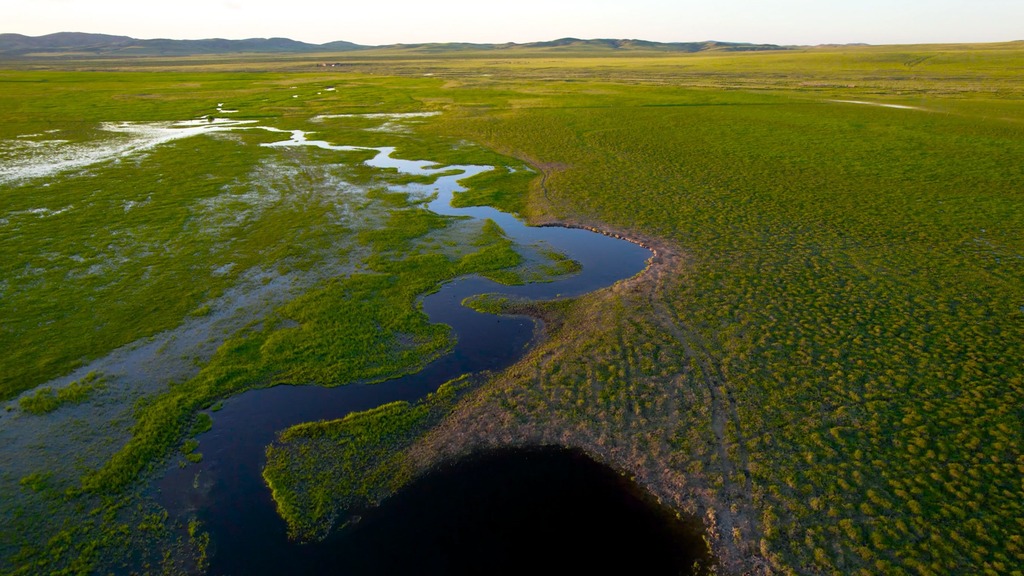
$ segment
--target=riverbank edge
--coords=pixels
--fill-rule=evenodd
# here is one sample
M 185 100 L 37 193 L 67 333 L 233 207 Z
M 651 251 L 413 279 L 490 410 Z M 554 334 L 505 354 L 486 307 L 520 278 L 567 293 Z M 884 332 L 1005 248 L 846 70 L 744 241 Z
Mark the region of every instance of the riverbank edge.
M 450 414 L 413 444 L 406 452 L 411 477 L 418 477 L 452 461 L 495 449 L 539 447 L 556 447 L 579 450 L 593 459 L 631 477 L 639 487 L 680 515 L 698 519 L 704 526 L 705 536 L 720 573 L 739 576 L 770 574 L 771 564 L 758 549 L 760 528 L 757 511 L 749 507 L 737 509 L 724 490 L 716 490 L 707 479 L 682 478 L 679 473 L 665 466 L 658 470 L 633 466 L 630 452 L 575 435 L 573 431 L 553 425 L 538 429 L 504 423 L 497 418 L 502 410 L 487 397 L 504 387 L 527 385 L 520 376 L 547 353 L 544 344 L 559 341 L 562 326 L 572 323 L 572 313 L 544 308 L 543 303 L 526 303 L 514 311 L 538 319 L 538 332 L 525 355 L 514 365 L 495 375 L 461 399 Z M 538 172 L 539 178 L 531 190 L 525 219 L 530 226 L 577 228 L 632 242 L 653 252 L 644 270 L 611 286 L 579 297 L 591 306 L 607 304 L 619 296 L 647 299 L 662 298 L 666 288 L 686 270 L 692 257 L 684 248 L 664 239 L 635 230 L 618 228 L 584 217 L 574 210 L 560 218 L 554 215 L 547 187 L 550 172 L 567 168 L 519 157 Z M 733 528 L 742 525 L 750 536 L 738 542 L 733 536 Z M 753 501 L 748 484 L 744 501 Z

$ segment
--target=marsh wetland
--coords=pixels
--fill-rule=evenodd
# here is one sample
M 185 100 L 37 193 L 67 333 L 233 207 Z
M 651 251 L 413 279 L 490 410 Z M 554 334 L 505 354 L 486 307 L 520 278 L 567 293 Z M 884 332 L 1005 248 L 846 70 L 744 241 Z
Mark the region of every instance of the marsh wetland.
M 0 395 L 0 573 L 231 573 L 344 564 L 355 574 L 406 569 L 368 553 L 404 537 L 415 556 L 387 558 L 449 573 L 488 559 L 524 567 L 545 546 L 564 551 L 565 566 L 601 566 L 570 532 L 604 550 L 619 542 L 625 555 L 609 564 L 676 574 L 681 566 L 727 574 L 1019 574 L 1024 561 L 1024 347 L 1024 47 L 1007 45 L 823 47 L 760 53 L 661 53 L 546 50 L 446 54 L 410 48 L 346 53 L 342 69 L 323 70 L 310 55 L 16 59 L 0 65 Z M 519 522 L 521 541 L 495 527 L 482 559 L 454 553 L 450 538 L 487 537 L 479 519 L 439 529 L 454 509 L 425 506 L 424 489 L 487 500 L 523 478 L 539 478 L 548 491 L 510 494 L 508 513 L 567 505 L 543 523 Z M 631 493 L 656 531 L 640 542 L 587 514 Z M 295 564 L 283 567 L 261 559 L 251 548 L 294 552 Z M 589 477 L 614 487 L 570 503 Z M 560 523 L 575 516 L 601 533 Z

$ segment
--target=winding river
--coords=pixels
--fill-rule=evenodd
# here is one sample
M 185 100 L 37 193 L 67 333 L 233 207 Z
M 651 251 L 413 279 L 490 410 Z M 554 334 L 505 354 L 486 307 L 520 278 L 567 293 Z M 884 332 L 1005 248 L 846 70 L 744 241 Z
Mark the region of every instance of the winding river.
M 480 314 L 460 304 L 468 295 L 498 293 L 538 300 L 576 296 L 612 285 L 643 271 L 653 252 L 635 243 L 583 229 L 527 226 L 515 217 L 488 207 L 452 208 L 452 193 L 462 190 L 458 181 L 492 169 L 486 166 L 438 166 L 429 162 L 394 159 L 393 148 L 379 148 L 369 166 L 395 169 L 410 175 L 439 175 L 433 183 L 395 186 L 391 189 L 421 197 L 437 194 L 427 207 L 438 214 L 494 220 L 512 240 L 521 245 L 544 244 L 583 265 L 579 273 L 550 282 L 507 287 L 474 275 L 455 279 L 421 300 L 422 308 L 431 321 L 451 325 L 457 341 L 453 352 L 435 360 L 417 373 L 371 385 L 357 384 L 333 388 L 314 386 L 283 386 L 251 391 L 229 399 L 215 415 L 213 429 L 198 438 L 204 461 L 184 468 L 170 467 L 156 485 L 161 503 L 180 517 L 194 511 L 211 537 L 211 574 L 334 573 L 331 550 L 339 550 L 335 537 L 321 544 L 298 545 L 288 541 L 284 524 L 261 477 L 265 448 L 281 429 L 303 422 L 336 418 L 398 400 L 416 401 L 447 381 L 466 373 L 507 368 L 524 354 L 537 328 L 531 318 Z M 312 146 L 335 150 L 355 149 L 307 139 L 302 131 L 295 131 L 291 138 L 268 146 Z

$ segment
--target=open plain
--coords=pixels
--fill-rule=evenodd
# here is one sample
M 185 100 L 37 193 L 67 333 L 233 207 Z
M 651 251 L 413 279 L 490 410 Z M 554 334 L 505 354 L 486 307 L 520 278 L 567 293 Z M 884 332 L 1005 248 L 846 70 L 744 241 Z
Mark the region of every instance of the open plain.
M 173 506 L 153 487 L 172 470 L 197 470 L 189 489 L 202 494 L 213 456 L 203 453 L 204 435 L 218 433 L 218 409 L 249 391 L 283 385 L 378 385 L 415 372 L 454 349 L 453 334 L 424 316 L 421 298 L 458 278 L 476 274 L 510 286 L 577 274 L 579 265 L 548 245 L 513 242 L 494 221 L 439 214 L 425 209 L 444 170 L 416 174 L 372 162 L 381 147 L 428 167 L 493 167 L 461 181 L 453 206 L 493 206 L 533 223 L 586 227 L 639 242 L 655 253 L 645 271 L 587 295 L 535 302 L 480 297 L 468 303 L 483 311 L 537 317 L 541 332 L 512 366 L 456 379 L 427 398 L 280 430 L 262 473 L 293 536 L 323 537 L 348 506 L 377 504 L 438 464 L 491 448 L 558 446 L 577 449 L 626 476 L 680 515 L 700 519 L 719 574 L 1023 574 L 1024 535 L 1024 42 L 1002 44 L 832 47 L 680 53 L 581 46 L 479 51 L 425 47 L 322 54 L 104 57 L 26 56 L 0 62 L 0 325 L 0 572 L 11 573 L 204 572 L 217 548 L 196 509 Z

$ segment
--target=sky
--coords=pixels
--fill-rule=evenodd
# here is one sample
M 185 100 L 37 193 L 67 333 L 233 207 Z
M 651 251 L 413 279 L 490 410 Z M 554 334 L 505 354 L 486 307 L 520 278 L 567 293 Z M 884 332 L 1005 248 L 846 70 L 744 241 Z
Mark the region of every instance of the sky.
M 667 42 L 720 41 L 808 45 L 830 43 L 904 44 L 913 43 L 1024 41 L 1024 0 L 502 0 L 0 0 L 0 31 L 35 36 L 64 31 L 116 34 L 141 38 L 170 38 L 174 39 L 284 37 L 316 44 L 341 40 L 367 45 L 432 42 L 522 43 L 567 37 L 637 39 Z

